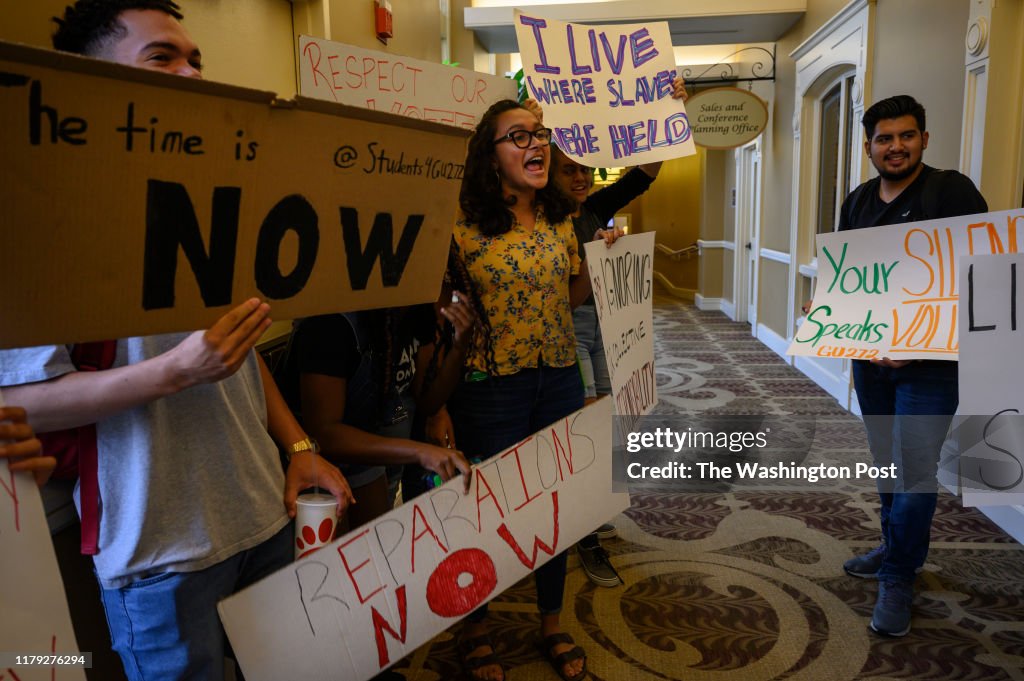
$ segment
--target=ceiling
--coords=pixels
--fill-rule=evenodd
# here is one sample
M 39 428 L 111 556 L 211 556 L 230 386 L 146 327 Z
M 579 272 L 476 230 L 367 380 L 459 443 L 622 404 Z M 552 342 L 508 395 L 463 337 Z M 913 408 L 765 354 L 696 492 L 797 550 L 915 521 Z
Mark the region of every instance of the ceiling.
M 668 22 L 674 46 L 732 43 L 775 42 L 806 13 L 806 0 L 613 0 L 603 2 L 529 4 L 526 10 L 531 15 L 575 23 L 590 24 L 608 24 Z M 470 8 L 464 10 L 465 27 L 474 31 L 482 44 L 489 52 L 498 54 L 519 52 L 513 22 L 515 7 L 523 7 L 525 3 Z

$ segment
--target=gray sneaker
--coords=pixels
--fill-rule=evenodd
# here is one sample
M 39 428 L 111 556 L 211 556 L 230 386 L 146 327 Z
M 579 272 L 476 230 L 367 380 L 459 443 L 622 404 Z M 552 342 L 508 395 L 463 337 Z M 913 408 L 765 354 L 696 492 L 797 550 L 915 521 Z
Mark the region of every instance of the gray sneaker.
M 864 555 L 854 557 L 846 561 L 843 565 L 845 572 L 851 576 L 864 579 L 877 579 L 878 572 L 884 560 L 886 552 L 886 545 L 883 543 Z
M 614 587 L 623 582 L 617 572 L 611 564 L 608 553 L 595 539 L 590 542 L 586 542 L 594 535 L 590 535 L 576 545 L 582 568 L 591 582 L 598 586 L 607 587 Z
M 886 636 L 901 637 L 907 634 L 911 628 L 911 612 L 913 596 L 913 581 L 884 581 L 879 584 L 878 598 L 873 611 L 870 627 L 875 632 Z
M 593 532 L 595 533 L 599 539 L 610 539 L 617 536 L 617 531 L 615 527 L 612 523 L 604 523 Z

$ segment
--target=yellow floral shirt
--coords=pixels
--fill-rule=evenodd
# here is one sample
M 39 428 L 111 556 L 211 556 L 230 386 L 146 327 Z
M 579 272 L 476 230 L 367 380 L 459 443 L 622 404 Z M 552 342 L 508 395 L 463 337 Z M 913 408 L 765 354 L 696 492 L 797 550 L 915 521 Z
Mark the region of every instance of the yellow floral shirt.
M 476 286 L 491 327 L 491 339 L 498 375 L 511 375 L 524 368 L 570 366 L 576 362 L 576 349 L 569 295 L 569 277 L 579 273 L 580 265 L 578 246 L 571 218 L 551 226 L 539 211 L 534 228 L 531 232 L 516 223 L 508 233 L 487 237 L 474 226 L 462 219 L 455 224 L 454 238 L 459 255 Z M 483 343 L 475 342 L 466 359 L 467 368 L 488 372 Z

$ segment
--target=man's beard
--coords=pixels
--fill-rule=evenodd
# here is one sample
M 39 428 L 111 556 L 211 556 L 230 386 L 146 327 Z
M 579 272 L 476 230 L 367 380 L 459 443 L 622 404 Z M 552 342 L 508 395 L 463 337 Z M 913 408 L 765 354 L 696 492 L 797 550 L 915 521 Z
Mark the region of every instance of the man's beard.
M 920 159 L 916 163 L 903 170 L 896 172 L 889 172 L 884 169 L 884 164 L 881 168 L 877 165 L 875 166 L 881 178 L 887 181 L 897 181 L 905 179 L 915 173 L 922 163 Z

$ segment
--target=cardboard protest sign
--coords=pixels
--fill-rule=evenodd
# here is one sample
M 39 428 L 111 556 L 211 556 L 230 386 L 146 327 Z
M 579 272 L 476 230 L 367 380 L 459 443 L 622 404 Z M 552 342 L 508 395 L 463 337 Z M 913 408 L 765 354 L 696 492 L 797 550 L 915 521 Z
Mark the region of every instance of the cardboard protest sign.
M 611 493 L 611 410 L 609 400 L 600 400 L 474 467 L 471 491 L 465 495 L 459 478 L 410 501 L 219 604 L 220 615 L 246 678 L 252 681 L 275 681 L 283 678 L 358 681 L 372 677 L 500 593 L 628 506 L 628 495 Z
M 619 238 L 609 249 L 602 240 L 585 244 L 587 263 L 600 325 L 612 387 L 615 412 L 618 416 L 627 417 L 628 431 L 639 417 L 650 412 L 657 402 L 654 350 L 653 313 L 652 308 L 654 231 Z
M 959 368 L 960 405 L 957 429 L 960 451 L 960 485 L 964 506 L 1024 504 L 1024 393 L 1020 390 L 1024 380 L 1024 368 L 1018 360 L 1024 328 L 1024 254 L 1005 254 L 961 257 L 958 263 L 960 287 L 963 299 L 959 308 L 960 347 Z
M 63 584 L 58 567 L 39 491 L 31 474 L 10 472 L 4 459 L 0 459 L 0 602 L 3 606 L 3 615 L 0 619 L 0 648 L 5 653 L 0 660 L 0 679 L 10 678 L 25 681 L 49 681 L 53 680 L 86 681 L 83 667 L 78 664 L 44 665 L 25 665 L 28 655 L 76 657 L 79 651 L 72 626 Z
M 82 341 L 203 328 L 252 295 L 269 301 L 277 320 L 327 312 L 426 302 L 435 298 L 445 264 L 462 171 L 465 132 L 452 127 L 306 99 L 284 103 L 265 93 L 158 73 L 21 46 L 0 44 L 0 204 L 0 252 L 7 256 L 0 272 L 0 347 Z
M 516 83 L 511 79 L 354 46 L 304 35 L 299 37 L 299 58 L 300 92 L 304 96 L 450 125 L 466 129 L 473 129 L 483 113 L 496 100 L 517 98 Z
M 794 355 L 864 359 L 887 357 L 893 359 L 957 359 L 960 256 L 1018 252 L 1018 222 L 1024 219 L 1024 209 L 1004 211 L 845 231 L 818 235 L 818 279 L 810 312 L 796 333 L 787 353 Z
M 562 151 L 582 164 L 594 167 L 617 167 L 679 158 L 696 153 L 686 112 L 682 102 L 672 98 L 672 82 L 676 75 L 673 49 L 667 23 L 586 26 L 535 17 L 517 11 L 514 20 L 528 94 L 543 106 L 545 125 L 553 129 L 553 140 Z

